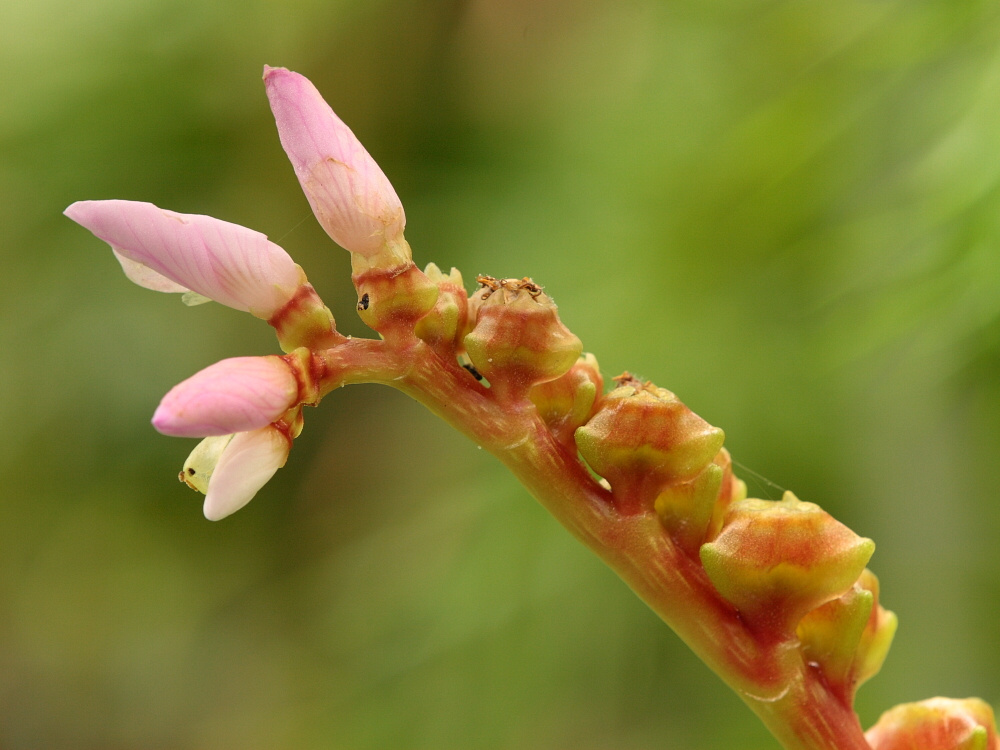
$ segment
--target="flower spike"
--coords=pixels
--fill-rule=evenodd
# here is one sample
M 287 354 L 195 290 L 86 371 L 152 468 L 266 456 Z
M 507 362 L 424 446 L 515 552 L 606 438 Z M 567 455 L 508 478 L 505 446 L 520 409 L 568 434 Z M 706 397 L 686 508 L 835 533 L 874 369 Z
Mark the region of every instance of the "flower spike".
M 336 116 L 307 78 L 285 69 L 265 67 L 263 78 L 281 141 L 316 217 L 327 233 L 350 252 L 358 315 L 379 338 L 356 338 L 338 333 L 333 316 L 287 253 L 258 232 L 203 216 L 185 215 L 130 201 L 86 201 L 72 204 L 64 213 L 110 244 L 129 280 L 153 290 L 184 293 L 188 304 L 209 298 L 265 319 L 275 330 L 284 356 L 228 358 L 201 371 L 167 392 L 152 419 L 154 427 L 165 434 L 203 438 L 183 466 L 179 479 L 204 494 L 204 516 L 218 521 L 246 505 L 285 462 L 303 427 L 303 409 L 339 387 L 355 383 L 381 383 L 411 396 L 501 460 L 552 515 L 603 559 L 759 716 L 786 750 L 1000 750 L 993 712 L 983 701 L 934 699 L 889 710 L 866 734 L 852 708 L 855 690 L 880 669 L 896 629 L 896 617 L 880 605 L 878 580 L 866 567 L 875 543 L 859 536 L 817 506 L 786 492 L 781 502 L 749 498 L 724 445 L 724 432 L 695 414 L 672 392 L 625 372 L 608 394 L 596 359 L 561 321 L 555 304 L 531 278 L 476 277 L 481 288 L 469 294 L 457 269 L 445 274 L 432 262 L 420 271 L 403 236 L 406 214 L 391 184 L 349 128 Z M 369 448 L 377 445 L 361 423 L 355 437 Z
M 282 145 L 319 222 L 333 240 L 352 253 L 367 257 L 381 254 L 387 247 L 396 249 L 409 260 L 409 250 L 402 238 L 405 220 L 403 207 L 390 182 L 350 129 L 340 120 L 310 81 L 301 75 L 285 69 L 265 66 L 264 81 Z
M 66 209 L 65 214 L 111 245 L 129 279 L 140 285 L 157 291 L 174 292 L 192 291 L 228 306 L 267 320 L 286 304 L 305 281 L 305 276 L 287 253 L 261 233 L 238 225 L 205 216 L 181 214 L 161 209 L 150 203 L 118 200 L 76 202 Z

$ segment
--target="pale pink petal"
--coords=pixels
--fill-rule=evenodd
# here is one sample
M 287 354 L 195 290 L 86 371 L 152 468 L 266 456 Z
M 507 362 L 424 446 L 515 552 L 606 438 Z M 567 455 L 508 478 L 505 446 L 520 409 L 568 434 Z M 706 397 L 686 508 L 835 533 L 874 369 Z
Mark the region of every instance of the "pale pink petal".
M 186 293 L 190 290 L 160 274 L 146 266 L 123 255 L 116 250 L 112 251 L 119 262 L 127 278 L 135 284 L 150 290 L 169 293 Z
M 245 506 L 274 474 L 286 462 L 290 447 L 289 438 L 275 428 L 267 427 L 262 429 L 236 434 L 223 451 L 210 478 L 203 509 L 206 518 L 214 521 L 222 519 Z
M 336 115 L 308 79 L 286 69 L 265 67 L 264 78 L 268 97 L 276 122 L 281 143 L 293 166 L 297 176 L 317 218 L 332 239 L 349 251 L 369 256 L 378 252 L 385 244 L 401 237 L 406 222 L 403 207 L 387 178 L 351 131 Z
M 287 362 L 279 356 L 241 357 L 223 360 L 203 370 L 174 387 L 162 400 L 152 419 L 153 426 L 161 433 L 181 437 L 206 437 L 258 429 L 273 422 L 298 401 L 299 391 L 298 380 Z
M 118 200 L 77 202 L 66 209 L 65 214 L 111 245 L 116 254 L 143 266 L 179 286 L 196 292 L 226 305 L 267 319 L 291 298 L 302 279 L 301 272 L 287 253 L 260 233 L 238 225 L 205 216 L 181 214 L 161 209 L 149 203 Z M 141 285 L 147 286 L 143 277 L 130 277 Z

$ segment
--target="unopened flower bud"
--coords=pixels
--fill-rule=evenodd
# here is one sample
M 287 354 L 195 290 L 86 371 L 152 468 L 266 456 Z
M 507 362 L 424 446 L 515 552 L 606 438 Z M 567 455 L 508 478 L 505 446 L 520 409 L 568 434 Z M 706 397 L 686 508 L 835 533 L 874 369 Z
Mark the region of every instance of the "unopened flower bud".
M 865 737 L 873 750 L 1000 750 L 1000 744 L 992 708 L 980 699 L 974 698 L 959 700 L 939 697 L 916 703 L 902 704 L 883 713 L 876 724 L 866 732 Z
M 692 480 L 711 463 L 723 444 L 724 432 L 712 426 L 685 406 L 672 392 L 627 375 L 617 378 L 619 385 L 601 399 L 594 417 L 575 432 L 576 443 L 585 460 L 595 472 L 609 481 L 615 494 L 622 498 L 627 494 L 638 495 L 629 501 L 642 506 L 651 502 L 668 484 Z
M 466 351 L 476 369 L 488 379 L 494 388 L 525 391 L 535 384 L 556 379 L 569 371 L 582 352 L 582 343 L 559 319 L 555 303 L 530 279 L 494 279 L 490 277 L 479 277 L 484 288 L 473 295 L 477 300 L 474 305 L 478 310 L 474 326 L 464 340 Z
M 874 604 L 871 613 L 862 631 L 856 654 L 854 679 L 858 687 L 879 672 L 891 646 L 898 624 L 897 616 L 892 612 L 881 607 L 879 596 L 879 583 L 877 577 L 870 570 L 865 569 L 855 586 L 872 593 Z
M 713 462 L 692 479 L 667 485 L 656 498 L 654 506 L 668 532 L 677 544 L 689 554 L 695 557 L 701 545 L 705 540 L 707 531 L 719 494 L 724 472 L 722 467 Z
M 223 360 L 203 370 L 174 387 L 162 400 L 152 419 L 153 426 L 163 434 L 181 437 L 202 437 L 223 435 L 260 428 L 278 419 L 295 404 L 314 400 L 316 395 L 308 375 L 310 356 L 306 350 L 297 350 L 295 354 L 283 356 L 241 357 Z
M 129 279 L 143 287 L 166 292 L 193 292 L 228 306 L 268 320 L 289 301 L 306 281 L 305 275 L 284 250 L 257 231 L 206 216 L 181 214 L 161 209 L 150 203 L 118 200 L 76 202 L 66 209 L 65 214 L 111 246 Z
M 276 427 L 270 425 L 261 429 L 229 435 L 208 437 L 197 446 L 185 462 L 179 478 L 189 486 L 205 494 L 204 515 L 209 520 L 220 520 L 245 506 L 287 460 L 291 443 L 288 435 Z
M 723 447 L 708 466 L 691 480 L 668 484 L 656 498 L 654 507 L 674 541 L 689 554 L 696 557 L 702 544 L 715 538 L 722 527 L 722 520 L 731 503 L 746 498 L 746 485 L 733 476 L 731 456 Z
M 796 628 L 805 660 L 818 666 L 822 670 L 827 683 L 837 688 L 850 703 L 857 687 L 878 672 L 891 644 L 897 622 L 895 615 L 882 608 L 878 601 L 878 580 L 870 570 L 865 569 L 856 583 L 843 595 L 826 603 L 805 615 Z
M 310 81 L 301 75 L 285 69 L 264 67 L 264 81 L 282 145 L 290 160 L 304 192 L 319 222 L 334 241 L 352 253 L 371 258 L 381 255 L 393 256 L 400 262 L 410 260 L 409 249 L 402 237 L 406 219 L 402 205 L 390 182 L 350 129 L 339 119 Z
M 734 503 L 727 513 L 721 533 L 715 540 L 702 546 L 700 556 L 707 574 L 723 598 L 735 606 L 749 626 L 760 632 L 769 632 L 777 639 L 790 637 L 798 623 L 807 612 L 845 593 L 859 577 L 874 550 L 874 542 L 859 536 L 814 504 L 800 501 L 789 491 L 780 502 L 748 499 Z
M 566 445 L 573 445 L 575 430 L 591 419 L 598 396 L 603 393 L 603 381 L 597 361 L 593 354 L 585 353 L 573 365 L 568 372 L 554 380 L 538 384 L 531 388 L 528 395 L 535 405 L 539 415 L 559 441 Z
M 828 684 L 835 686 L 842 690 L 851 690 L 853 681 L 851 672 L 862 631 L 874 608 L 874 595 L 856 584 L 843 595 L 826 603 L 806 614 L 797 626 L 796 633 L 800 641 L 804 660 L 821 668 Z
M 438 287 L 439 292 L 433 308 L 425 315 L 417 321 L 414 331 L 417 336 L 432 346 L 452 348 L 455 344 L 459 334 L 465 326 L 468 306 L 468 297 L 461 274 L 456 268 L 452 268 L 449 274 L 444 274 L 435 263 L 429 263 L 424 272 L 427 278 Z
M 726 448 L 722 448 L 715 458 L 713 462 L 722 468 L 723 472 L 719 493 L 706 534 L 704 541 L 711 541 L 716 538 L 721 530 L 725 515 L 732 503 L 747 498 L 747 485 L 733 474 L 733 462 L 731 456 Z

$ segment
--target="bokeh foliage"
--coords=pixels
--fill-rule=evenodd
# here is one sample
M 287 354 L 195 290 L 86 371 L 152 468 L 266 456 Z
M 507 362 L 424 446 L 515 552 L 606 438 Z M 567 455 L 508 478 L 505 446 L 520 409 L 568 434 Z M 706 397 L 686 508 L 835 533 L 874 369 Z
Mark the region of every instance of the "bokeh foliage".
M 199 498 L 172 480 L 191 445 L 154 434 L 147 420 L 169 386 L 221 357 L 276 351 L 267 326 L 218 305 L 191 309 L 127 283 L 105 246 L 59 214 L 72 200 L 119 197 L 227 219 L 265 232 L 301 262 L 347 332 L 360 335 L 347 259 L 315 225 L 278 143 L 258 75 L 264 62 L 307 74 L 383 166 L 406 206 L 416 260 L 499 276 L 534 276 L 559 301 L 564 319 L 611 376 L 628 367 L 670 389 L 724 430 L 753 494 L 776 497 L 780 483 L 878 542 L 872 565 L 901 627 L 883 673 L 860 691 L 859 708 L 866 726 L 892 703 L 943 694 L 1000 702 L 1000 507 L 995 474 L 1000 436 L 1000 5 L 984 0 L 544 0 L 252 0 L 0 1 L 0 220 L 4 289 L 0 307 L 0 745 L 4 748 L 774 748 L 755 719 L 612 574 L 569 538 L 499 467 L 400 394 L 374 387 L 344 388 L 312 412 L 287 466 L 247 509 L 217 525 L 201 519 Z

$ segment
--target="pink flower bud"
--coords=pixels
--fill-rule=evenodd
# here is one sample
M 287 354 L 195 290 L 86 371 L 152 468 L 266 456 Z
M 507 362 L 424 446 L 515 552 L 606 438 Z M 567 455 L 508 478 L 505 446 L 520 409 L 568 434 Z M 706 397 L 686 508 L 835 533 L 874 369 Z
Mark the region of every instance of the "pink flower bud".
M 960 700 L 941 698 L 934 698 L 918 703 L 902 704 L 883 713 L 876 724 L 864 735 L 873 750 L 1000 750 L 994 715 L 991 707 L 981 700 L 975 698 Z
M 167 393 L 153 416 L 152 423 L 160 433 L 180 437 L 201 437 L 223 435 L 261 428 L 276 420 L 290 408 L 301 401 L 299 380 L 286 358 L 275 356 L 230 358 L 212 365 L 177 385 Z
M 118 200 L 76 202 L 66 209 L 65 214 L 111 245 L 127 276 L 138 285 L 158 291 L 181 292 L 190 290 L 230 307 L 268 319 L 288 301 L 305 279 L 303 273 L 283 249 L 268 240 L 265 235 L 247 228 L 206 216 L 181 214 L 161 209 L 149 203 Z
M 205 493 L 204 514 L 207 519 L 215 521 L 224 518 L 246 505 L 286 461 L 290 447 L 289 436 L 272 425 L 258 430 L 217 437 L 208 437 L 197 446 L 185 463 L 179 478 L 193 488 Z
M 404 208 L 387 178 L 351 131 L 335 114 L 310 81 L 303 76 L 283 68 L 264 67 L 264 79 L 267 93 L 276 122 L 281 143 L 289 158 L 317 219 L 332 239 L 350 252 L 366 256 L 376 255 L 388 244 L 394 244 L 401 240 L 405 222 Z

